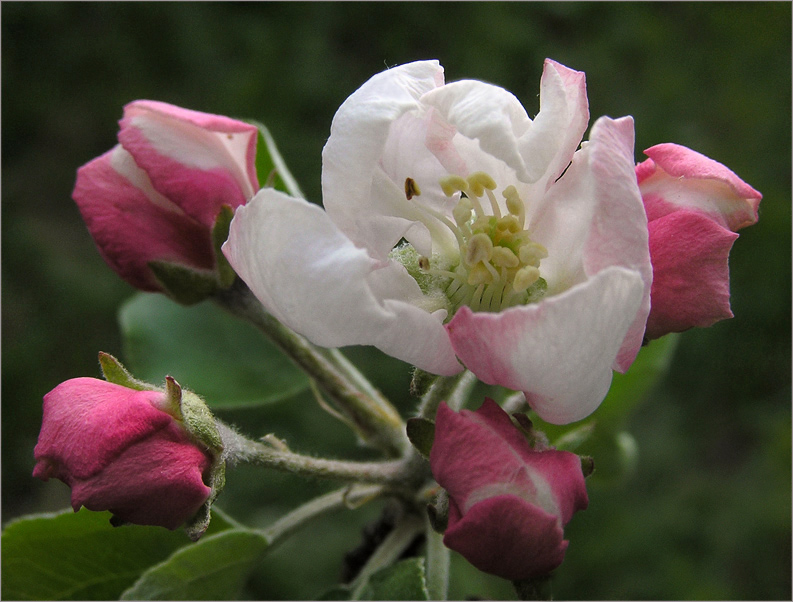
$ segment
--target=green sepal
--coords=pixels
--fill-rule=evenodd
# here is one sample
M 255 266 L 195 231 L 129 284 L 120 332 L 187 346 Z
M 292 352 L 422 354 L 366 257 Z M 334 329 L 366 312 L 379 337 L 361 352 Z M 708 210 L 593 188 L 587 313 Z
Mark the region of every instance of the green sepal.
M 149 390 L 157 390 L 157 387 L 133 377 L 120 362 L 120 361 L 110 354 L 103 352 L 99 352 L 99 361 L 102 372 L 106 381 L 131 389 L 140 391 Z
M 162 261 L 152 261 L 147 264 L 162 288 L 164 293 L 178 303 L 185 305 L 192 305 L 202 301 L 216 292 L 221 287 L 217 274 L 213 271 L 196 269 L 180 264 Z
M 595 469 L 595 465 L 594 458 L 590 456 L 579 456 L 581 463 L 582 472 L 585 479 L 591 476 Z
M 414 368 L 411 379 L 410 386 L 410 394 L 416 397 L 421 397 L 428 392 L 433 383 L 439 378 L 438 376 L 425 371 L 418 368 Z
M 259 131 L 257 142 L 257 153 L 255 163 L 260 186 L 273 188 L 286 193 L 294 197 L 304 198 L 303 194 L 281 155 L 271 134 L 266 126 L 260 122 L 253 120 L 247 120 L 247 122 L 257 127 Z
M 427 505 L 428 519 L 433 530 L 440 534 L 444 533 L 448 524 L 449 498 L 446 490 L 441 489 L 433 502 Z
M 229 234 L 230 225 L 234 215 L 234 210 L 228 205 L 223 205 L 220 210 L 212 227 L 211 234 L 213 248 L 216 264 L 217 279 L 219 287 L 223 289 L 230 287 L 233 283 L 236 277 L 236 273 L 225 257 L 221 248 L 228 238 Z
M 519 600 L 553 600 L 552 585 L 552 574 L 544 575 L 518 581 L 512 581 L 514 586 Z
M 408 438 L 416 449 L 424 458 L 428 459 L 434 441 L 435 423 L 425 418 L 415 417 L 406 420 L 406 433 Z
M 201 445 L 207 448 L 212 453 L 213 461 L 207 483 L 211 489 L 210 495 L 196 514 L 185 526 L 185 531 L 192 541 L 197 541 L 209 527 L 211 507 L 225 485 L 225 461 L 222 454 L 223 444 L 214 417 L 204 401 L 197 394 L 182 388 L 173 377 L 167 375 L 165 388 L 167 408 L 162 408 L 182 422 L 184 429 Z
M 169 406 L 174 408 L 174 417 L 182 421 L 185 429 L 198 441 L 214 453 L 220 453 L 224 447 L 216 425 L 214 417 L 203 399 L 193 392 L 183 388 L 173 377 L 167 375 L 165 388 Z
M 211 509 L 216 499 L 225 486 L 225 462 L 220 454 L 217 454 L 210 470 L 209 483 L 211 490 L 211 494 L 198 511 L 195 516 L 186 523 L 184 527 L 186 533 L 193 542 L 198 541 L 208 528 L 211 520 Z

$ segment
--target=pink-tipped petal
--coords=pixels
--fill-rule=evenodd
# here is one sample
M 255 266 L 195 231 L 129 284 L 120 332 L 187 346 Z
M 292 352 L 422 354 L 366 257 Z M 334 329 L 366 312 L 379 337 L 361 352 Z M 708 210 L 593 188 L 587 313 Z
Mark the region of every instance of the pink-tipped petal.
M 41 467 L 37 465 L 33 476 L 54 477 L 63 480 L 67 474 L 70 478 L 85 479 L 97 473 L 113 460 L 121 449 L 138 441 L 167 426 L 173 418 L 155 407 L 164 394 L 156 391 L 137 391 L 92 378 L 76 378 L 63 382 L 44 396 L 42 428 L 34 454 Z
M 176 204 L 186 213 L 208 228 L 212 226 L 222 205 L 228 205 L 235 208 L 245 203 L 259 189 L 255 169 L 255 148 L 258 131 L 254 126 L 220 116 L 200 113 L 152 101 L 137 101 L 127 105 L 119 134 L 119 142 L 133 157 L 138 166 L 147 172 L 155 189 Z
M 680 332 L 693 327 L 707 327 L 722 319 L 731 318 L 728 259 L 730 250 L 738 235 L 723 227 L 702 213 L 688 210 L 681 210 L 650 222 L 650 248 L 654 271 L 654 280 L 652 290 L 652 309 L 647 323 L 646 338 L 654 339 L 671 332 Z
M 701 211 L 732 231 L 754 224 L 758 218 L 758 206 L 763 196 L 724 165 L 688 148 L 673 143 L 667 143 L 654 146 L 644 151 L 652 163 L 644 162 L 635 169 L 647 210 L 648 219 L 653 220 L 681 208 L 687 208 Z
M 188 439 L 175 424 L 171 423 L 165 428 L 159 430 L 150 438 L 133 444 L 125 449 L 97 475 L 88 479 L 75 479 L 72 484 L 72 504 L 76 512 L 82 506 L 95 511 L 109 510 L 120 519 L 134 524 L 162 526 L 172 530 L 178 528 L 195 514 L 210 495 L 211 489 L 204 483 L 203 476 L 210 466 L 210 459 Z
M 183 212 L 153 189 L 146 173 L 135 164 L 131 157 L 120 145 L 94 160 L 79 169 L 73 197 L 102 257 L 122 278 L 138 289 L 146 291 L 158 291 L 162 289 L 147 266 L 153 260 L 176 263 L 200 269 L 213 269 L 214 261 L 208 229 Z
M 498 313 L 473 312 L 463 306 L 446 326 L 454 349 L 461 361 L 485 383 L 496 384 L 524 392 L 530 405 L 544 420 L 557 424 L 564 424 L 583 419 L 595 410 L 606 395 L 612 378 L 611 367 L 639 308 L 644 292 L 644 281 L 637 272 L 618 267 L 611 267 L 603 270 L 587 281 L 565 292 L 530 305 L 514 307 Z
M 460 520 L 453 520 L 451 512 L 449 526 L 444 536 L 445 545 L 463 555 L 469 562 L 482 571 L 510 580 L 520 580 L 546 574 L 562 564 L 568 543 L 563 538 L 563 533 L 558 518 L 515 496 L 505 495 L 487 499 L 474 506 Z

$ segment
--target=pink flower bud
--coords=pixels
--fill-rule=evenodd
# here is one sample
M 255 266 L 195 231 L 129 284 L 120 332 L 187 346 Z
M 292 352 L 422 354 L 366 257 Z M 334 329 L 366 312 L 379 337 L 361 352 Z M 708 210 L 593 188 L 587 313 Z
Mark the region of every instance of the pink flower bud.
M 430 456 L 431 469 L 436 480 L 449 493 L 449 522 L 444 537 L 445 545 L 461 554 L 479 570 L 512 580 L 520 580 L 546 574 L 562 563 L 568 543 L 563 537 L 563 528 L 577 511 L 587 508 L 588 499 L 579 457 L 573 453 L 553 450 L 535 451 L 507 414 L 493 400 L 487 399 L 476 412 L 464 410 L 456 414 L 443 402 L 437 413 L 434 441 Z
M 212 489 L 206 484 L 212 463 L 211 454 L 194 441 L 177 420 L 167 412 L 166 393 L 158 391 L 140 391 L 92 378 L 75 378 L 62 383 L 44 396 L 42 428 L 34 452 L 37 462 L 32 475 L 46 481 L 52 477 L 60 479 L 72 489 L 71 501 L 75 512 L 82 506 L 95 511 L 109 510 L 119 519 L 134 524 L 162 526 L 174 530 L 194 516 L 209 497 Z
M 761 195 L 725 166 L 688 148 L 674 144 L 660 144 L 644 151 L 649 159 L 636 166 L 636 173 L 648 220 L 649 242 L 653 274 L 651 294 L 651 309 L 645 333 L 646 339 L 655 339 L 671 332 L 680 332 L 695 326 L 704 327 L 731 316 L 728 259 L 738 229 L 756 223 Z
M 147 291 L 162 291 L 163 287 L 151 271 L 149 263 L 153 261 L 170 263 L 201 271 L 214 271 L 216 263 L 210 232 L 223 205 L 235 209 L 251 198 L 258 189 L 255 162 L 257 127 L 230 118 L 188 110 L 160 102 L 139 100 L 125 106 L 117 146 L 79 169 L 73 197 L 103 258 L 125 280 L 137 288 Z

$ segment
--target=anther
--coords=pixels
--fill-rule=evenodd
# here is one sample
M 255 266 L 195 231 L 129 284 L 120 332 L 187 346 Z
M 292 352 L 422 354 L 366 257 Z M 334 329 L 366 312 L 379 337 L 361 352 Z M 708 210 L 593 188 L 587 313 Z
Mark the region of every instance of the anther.
M 404 187 L 407 200 L 411 200 L 414 196 L 418 196 L 422 193 L 419 188 L 414 179 L 409 177 L 406 178 Z
M 511 250 L 506 247 L 498 246 L 494 246 L 492 254 L 492 263 L 495 265 L 500 267 L 513 268 L 518 266 L 520 262 L 518 258 Z
M 546 258 L 548 255 L 547 249 L 541 244 L 531 241 L 520 247 L 518 253 L 521 263 L 531 266 L 539 267 L 540 263 L 540 260 Z
M 465 254 L 465 260 L 467 264 L 472 266 L 480 262 L 489 261 L 492 255 L 494 249 L 492 240 L 485 233 L 477 233 L 468 242 Z
M 468 176 L 467 180 L 471 193 L 478 197 L 483 195 L 485 189 L 494 190 L 497 186 L 493 178 L 486 173 L 481 171 L 477 171 Z
M 506 201 L 508 212 L 516 217 L 521 228 L 523 227 L 525 219 L 525 207 L 519 196 L 517 191 L 514 185 L 511 185 L 504 189 L 502 193 Z
M 450 197 L 457 192 L 468 192 L 468 182 L 460 176 L 450 175 L 441 179 L 439 183 L 445 195 Z
M 430 263 L 429 259 L 425 256 L 420 256 L 418 260 L 418 265 L 420 269 L 425 271 L 430 269 Z
M 534 266 L 525 266 L 516 272 L 512 285 L 514 290 L 517 292 L 523 292 L 530 286 L 539 280 L 540 276 L 540 273 L 538 268 Z

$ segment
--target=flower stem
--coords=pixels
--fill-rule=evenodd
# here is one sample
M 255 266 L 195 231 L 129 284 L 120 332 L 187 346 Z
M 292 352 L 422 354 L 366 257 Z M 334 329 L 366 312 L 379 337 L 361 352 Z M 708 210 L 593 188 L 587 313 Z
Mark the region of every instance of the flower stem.
M 242 280 L 238 278 L 230 288 L 218 292 L 213 298 L 219 305 L 231 313 L 252 323 L 271 339 L 294 363 L 308 374 L 350 420 L 364 441 L 383 450 L 392 457 L 400 456 L 410 446 L 405 434 L 404 423 L 396 410 L 346 358 L 342 361 L 338 350 L 327 355 L 304 338 L 283 325 L 264 309 Z
M 383 486 L 361 486 L 345 487 L 314 499 L 302 505 L 279 519 L 267 528 L 261 531 L 268 543 L 270 549 L 287 538 L 299 528 L 308 522 L 324 514 L 352 504 L 365 503 L 382 495 L 385 490 Z
M 371 576 L 380 569 L 393 564 L 421 531 L 423 527 L 423 522 L 416 514 L 404 514 L 393 529 L 372 555 L 361 570 L 352 585 L 352 600 L 359 599 Z
M 433 420 L 441 401 L 447 401 L 451 408 L 457 410 L 464 404 L 477 380 L 474 374 L 467 370 L 456 376 L 437 379 L 422 399 L 419 411 L 419 416 Z
M 430 600 L 446 600 L 448 596 L 449 574 L 450 556 L 449 549 L 443 544 L 442 535 L 436 532 L 432 527 L 427 516 L 425 522 L 426 538 L 427 586 Z
M 332 460 L 299 454 L 285 449 L 277 449 L 269 445 L 247 439 L 220 421 L 216 421 L 223 444 L 224 457 L 231 463 L 243 462 L 255 464 L 270 468 L 303 476 L 363 483 L 375 483 L 391 485 L 397 489 L 409 486 L 412 477 L 409 465 L 405 460 L 396 460 L 367 462 Z

